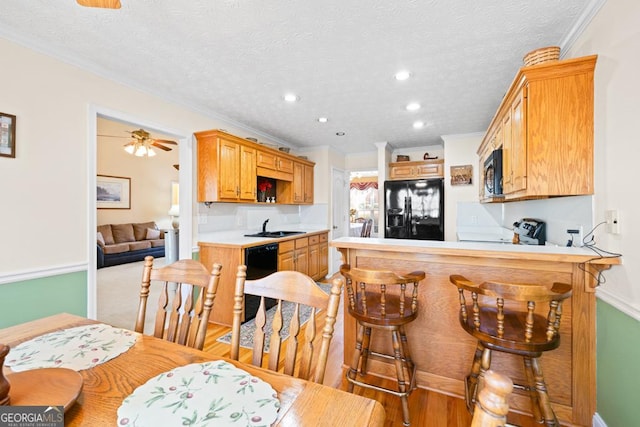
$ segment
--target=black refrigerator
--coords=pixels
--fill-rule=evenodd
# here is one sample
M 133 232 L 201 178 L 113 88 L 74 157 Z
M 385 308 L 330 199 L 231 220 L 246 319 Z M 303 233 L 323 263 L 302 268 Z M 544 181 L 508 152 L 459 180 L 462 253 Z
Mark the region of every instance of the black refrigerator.
M 386 222 L 385 233 L 385 238 L 432 240 L 444 241 L 444 179 L 423 179 L 421 180 L 391 181 L 385 181 L 384 185 Z

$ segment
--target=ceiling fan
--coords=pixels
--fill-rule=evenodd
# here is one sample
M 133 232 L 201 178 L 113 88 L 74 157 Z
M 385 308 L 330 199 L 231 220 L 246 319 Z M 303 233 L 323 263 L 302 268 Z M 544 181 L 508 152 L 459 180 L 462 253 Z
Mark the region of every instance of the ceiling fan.
M 87 7 L 103 8 L 116 9 L 120 9 L 121 5 L 120 0 L 76 0 L 78 4 Z
M 124 150 L 128 153 L 140 157 L 147 156 L 152 157 L 156 155 L 155 151 L 151 148 L 154 147 L 166 151 L 170 151 L 173 149 L 166 145 L 177 145 L 176 141 L 152 138 L 150 133 L 141 128 L 133 131 L 125 131 L 133 137 L 133 140 L 124 145 Z M 126 138 L 124 137 L 109 135 L 97 135 L 103 137 L 107 137 Z

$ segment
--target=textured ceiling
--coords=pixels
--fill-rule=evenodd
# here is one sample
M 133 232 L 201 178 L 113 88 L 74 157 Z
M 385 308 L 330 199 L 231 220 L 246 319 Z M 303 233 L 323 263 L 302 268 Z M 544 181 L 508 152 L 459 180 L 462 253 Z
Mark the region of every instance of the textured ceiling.
M 592 2 L 588 0 L 368 0 L 334 0 L 318 1 L 278 0 L 123 0 L 120 11 L 79 7 L 74 0 L 3 0 L 0 15 L 0 36 L 30 46 L 113 79 L 192 108 L 205 114 L 231 120 L 296 148 L 331 145 L 345 153 L 375 150 L 374 143 L 386 141 L 396 148 L 415 147 L 441 143 L 441 135 L 484 131 L 527 52 L 543 46 L 560 45 Z M 412 78 L 400 83 L 392 77 L 400 68 L 412 71 Z M 301 98 L 296 104 L 286 104 L 281 96 L 290 90 Z M 404 105 L 413 101 L 421 103 L 420 111 L 407 112 Z M 417 131 L 411 127 L 415 120 L 424 120 L 429 126 Z M 330 118 L 324 125 L 315 121 L 320 115 Z M 346 132 L 341 138 L 335 132 Z

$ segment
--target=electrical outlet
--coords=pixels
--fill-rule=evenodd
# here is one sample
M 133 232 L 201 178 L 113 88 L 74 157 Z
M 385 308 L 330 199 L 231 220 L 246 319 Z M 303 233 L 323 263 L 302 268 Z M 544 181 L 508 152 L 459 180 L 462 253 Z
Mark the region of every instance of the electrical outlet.
M 605 214 L 606 224 L 606 229 L 607 233 L 616 234 L 620 234 L 618 210 L 607 210 Z
M 207 224 L 208 217 L 205 215 L 198 215 L 197 220 L 198 220 L 198 224 Z

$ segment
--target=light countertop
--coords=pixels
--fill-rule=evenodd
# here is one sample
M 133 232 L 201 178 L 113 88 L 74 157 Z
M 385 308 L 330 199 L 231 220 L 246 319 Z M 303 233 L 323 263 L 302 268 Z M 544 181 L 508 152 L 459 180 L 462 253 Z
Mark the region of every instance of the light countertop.
M 309 227 L 297 224 L 298 225 L 285 225 L 274 227 L 267 227 L 267 231 L 278 231 L 282 230 L 293 231 L 301 231 L 306 234 L 298 234 L 280 238 L 250 237 L 246 237 L 243 235 L 257 233 L 262 230 L 253 229 L 247 230 L 238 230 L 214 232 L 200 233 L 197 240 L 199 244 L 226 246 L 239 247 L 248 247 L 290 240 L 324 232 L 330 231 L 326 228 L 314 227 Z

